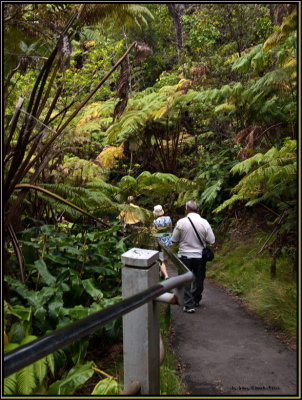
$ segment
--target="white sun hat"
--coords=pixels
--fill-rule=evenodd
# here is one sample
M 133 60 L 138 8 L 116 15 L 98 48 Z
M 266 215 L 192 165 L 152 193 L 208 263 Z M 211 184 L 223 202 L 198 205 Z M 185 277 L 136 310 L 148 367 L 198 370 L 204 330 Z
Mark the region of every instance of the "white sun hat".
M 154 208 L 153 212 L 156 216 L 160 216 L 164 215 L 164 211 L 161 205 L 156 205 Z

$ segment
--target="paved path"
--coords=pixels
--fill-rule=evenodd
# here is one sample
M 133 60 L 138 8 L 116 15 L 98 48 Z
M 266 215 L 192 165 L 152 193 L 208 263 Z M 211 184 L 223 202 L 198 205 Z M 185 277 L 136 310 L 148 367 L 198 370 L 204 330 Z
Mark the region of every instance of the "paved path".
M 285 345 L 267 330 L 261 320 L 248 314 L 234 299 L 221 289 L 206 280 L 202 303 L 194 314 L 184 313 L 179 306 L 171 306 L 172 345 L 181 362 L 184 366 L 183 379 L 186 383 L 189 394 L 202 396 L 207 395 L 221 396 L 225 395 L 240 396 L 250 395 L 265 396 L 297 396 L 297 353 L 287 349 Z M 169 267 L 168 271 L 170 276 L 176 275 Z

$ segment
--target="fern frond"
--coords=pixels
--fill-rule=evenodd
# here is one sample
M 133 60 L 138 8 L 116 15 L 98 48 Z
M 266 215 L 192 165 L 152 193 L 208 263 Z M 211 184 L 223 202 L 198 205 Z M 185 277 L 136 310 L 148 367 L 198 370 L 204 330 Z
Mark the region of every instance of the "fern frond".
M 163 184 L 170 182 L 175 183 L 177 183 L 179 178 L 176 176 L 170 173 L 165 173 L 157 172 L 152 175 L 152 183 L 156 183 Z
M 13 374 L 4 379 L 4 395 L 15 395 L 17 392 L 17 384 L 16 373 Z
M 219 212 L 223 209 L 231 205 L 238 200 L 247 200 L 246 206 L 250 206 L 263 201 L 279 201 L 283 198 L 288 200 L 292 197 L 296 197 L 296 178 L 297 174 L 296 151 L 296 141 L 287 139 L 282 147 L 279 151 L 274 147 L 264 154 L 259 153 L 252 157 L 238 164 L 230 171 L 234 173 L 238 172 L 246 174 L 232 190 L 233 196 L 216 209 L 214 212 Z
M 143 171 L 136 179 L 137 183 L 139 187 L 142 187 L 150 185 L 152 181 L 152 174 L 148 171 Z
M 34 365 L 32 364 L 16 372 L 17 388 L 18 393 L 24 395 L 30 395 L 35 390 L 36 386 L 36 382 L 34 370 Z
M 175 191 L 178 193 L 186 192 L 191 191 L 197 188 L 197 186 L 196 182 L 191 181 L 185 178 L 179 178 L 177 182 L 174 183 L 176 183 L 175 187 Z
M 79 15 L 79 19 L 87 25 L 92 25 L 96 24 L 100 21 L 107 24 L 111 22 L 111 21 L 115 21 L 115 25 L 119 26 L 123 25 L 127 25 L 131 22 L 137 23 L 139 25 L 146 22 L 144 15 L 154 19 L 153 15 L 146 7 L 136 4 L 108 4 L 82 4 L 80 10 Z
M 47 375 L 47 363 L 46 358 L 42 358 L 34 363 L 34 374 L 40 385 L 41 385 L 44 379 Z
M 124 154 L 123 150 L 124 144 L 123 141 L 119 147 L 111 146 L 105 146 L 105 147 L 102 151 L 97 157 L 105 168 L 109 170 L 113 168 L 118 160 L 124 158 Z
M 214 213 L 218 213 L 222 211 L 223 210 L 228 207 L 231 209 L 235 202 L 242 201 L 246 199 L 242 196 L 237 194 L 235 195 L 234 195 L 229 199 L 223 202 L 220 206 L 213 210 Z
M 67 190 L 77 195 L 74 199 L 75 203 L 71 202 L 53 192 L 51 192 L 43 187 L 32 185 L 21 184 L 16 186 L 17 189 L 28 188 L 36 190 L 43 193 L 43 192 L 48 196 L 44 198 L 47 199 L 48 197 L 53 198 L 58 202 L 54 203 L 58 208 L 60 203 L 64 204 L 68 207 L 73 209 L 80 213 L 79 216 L 82 214 L 86 215 L 93 219 L 97 220 L 98 222 L 103 223 L 99 218 L 93 215 L 89 212 L 82 208 L 77 205 L 76 203 L 80 203 L 84 200 L 79 196 L 79 192 L 80 192 L 91 198 L 91 193 L 83 188 L 76 188 L 66 187 L 66 185 L 51 185 L 53 190 L 60 191 L 64 191 L 66 194 Z M 103 206 L 106 202 L 112 204 L 111 200 L 104 196 L 103 197 Z M 48 185 L 42 185 L 46 187 L 50 185 Z
M 48 354 L 50 355 L 46 356 L 46 362 L 53 376 L 54 376 L 55 372 L 55 359 L 53 354 Z
M 216 199 L 217 195 L 221 189 L 223 182 L 222 180 L 218 180 L 217 182 L 205 189 L 203 193 L 202 192 L 201 201 L 203 203 L 210 203 Z
M 247 72 L 250 70 L 252 61 L 255 56 L 262 52 L 262 44 L 260 44 L 256 46 L 249 52 L 236 60 L 233 65 L 232 68 L 233 71 L 243 72 Z
M 217 113 L 228 113 L 230 114 L 236 111 L 236 106 L 234 104 L 228 103 L 224 103 L 217 106 L 216 105 L 214 112 Z

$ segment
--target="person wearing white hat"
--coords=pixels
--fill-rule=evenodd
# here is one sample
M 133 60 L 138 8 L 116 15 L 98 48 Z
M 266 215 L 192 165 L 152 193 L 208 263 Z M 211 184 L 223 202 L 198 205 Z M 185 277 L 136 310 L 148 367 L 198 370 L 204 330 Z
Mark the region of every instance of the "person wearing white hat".
M 157 232 L 153 235 L 158 238 L 161 243 L 167 247 L 170 247 L 172 244 L 171 240 L 172 226 L 172 221 L 170 217 L 164 215 L 164 211 L 161 205 L 157 205 L 154 207 L 153 214 L 157 217 L 153 222 Z M 165 262 L 168 258 L 166 252 L 160 250 L 159 254 L 159 258 L 161 262 L 161 266 L 160 267 L 162 276 L 166 279 L 168 279 L 168 275 Z

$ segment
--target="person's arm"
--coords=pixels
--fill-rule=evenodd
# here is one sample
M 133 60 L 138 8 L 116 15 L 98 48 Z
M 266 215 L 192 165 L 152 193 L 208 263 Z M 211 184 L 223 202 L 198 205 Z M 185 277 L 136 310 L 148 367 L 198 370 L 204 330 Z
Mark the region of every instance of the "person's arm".
M 171 240 L 173 244 L 176 243 L 178 243 L 180 239 L 180 231 L 178 227 L 178 225 L 177 223 L 173 231 L 172 235 Z
M 172 225 L 172 221 L 170 217 L 170 221 L 169 228 L 170 233 L 172 233 L 173 229 Z
M 215 236 L 212 229 L 210 225 L 208 223 L 208 226 L 206 230 L 206 239 L 205 237 L 206 242 L 210 244 L 214 244 L 215 242 Z

